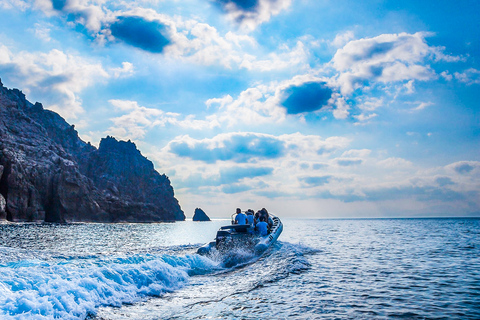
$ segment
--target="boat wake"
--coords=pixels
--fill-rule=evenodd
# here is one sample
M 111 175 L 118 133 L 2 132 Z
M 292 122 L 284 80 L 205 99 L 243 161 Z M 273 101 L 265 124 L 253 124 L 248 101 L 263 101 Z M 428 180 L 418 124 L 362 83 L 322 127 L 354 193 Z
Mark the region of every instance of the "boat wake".
M 115 307 L 132 308 L 143 303 L 149 303 L 151 297 L 161 297 L 167 308 L 169 300 L 180 299 L 182 304 L 193 308 L 198 303 L 207 304 L 241 292 L 248 292 L 269 282 L 277 281 L 293 273 L 301 272 L 309 267 L 308 261 L 303 257 L 303 249 L 294 245 L 278 242 L 261 257 L 243 249 L 234 250 L 226 255 L 214 254 L 203 256 L 193 253 L 195 246 L 173 247 L 167 250 L 175 254 L 154 251 L 117 255 L 62 256 L 53 254 L 46 258 L 38 259 L 23 253 L 22 259 L 9 261 L 4 259 L 0 265 L 0 319 L 76 319 L 95 318 L 100 307 L 114 313 L 109 317 L 101 317 L 97 319 L 115 319 Z M 10 247 L 5 255 L 11 256 L 15 254 Z M 0 256 L 5 248 L 0 248 Z M 232 290 L 223 290 L 227 287 Z
M 169 255 L 135 254 L 134 255 L 103 257 L 88 256 L 84 257 L 59 257 L 46 260 L 31 259 L 7 262 L 0 266 L 0 319 L 50 319 L 54 318 L 69 319 L 84 319 L 88 316 L 94 314 L 99 306 L 119 306 L 140 301 L 146 297 L 157 297 L 182 287 L 186 284 L 191 276 L 206 274 L 221 268 L 215 261 L 195 254 L 182 256 Z
M 242 250 L 230 258 L 223 256 L 216 257 L 214 253 L 206 257 L 223 267 L 208 274 L 191 277 L 188 285 L 179 290 L 167 294 L 160 299 L 151 299 L 132 305 L 124 306 L 120 309 L 114 308 L 100 308 L 97 320 L 122 320 L 131 318 L 148 320 L 158 319 L 158 315 L 162 313 L 162 318 L 169 319 L 184 319 L 218 317 L 220 310 L 230 309 L 226 305 L 234 304 L 238 296 L 245 295 L 255 295 L 258 289 L 283 280 L 291 275 L 295 275 L 307 271 L 311 266 L 307 259 L 308 255 L 317 254 L 316 250 L 306 247 L 288 243 L 278 242 L 262 255 L 258 256 L 248 255 L 244 257 Z M 225 266 L 227 262 L 238 263 L 229 267 Z

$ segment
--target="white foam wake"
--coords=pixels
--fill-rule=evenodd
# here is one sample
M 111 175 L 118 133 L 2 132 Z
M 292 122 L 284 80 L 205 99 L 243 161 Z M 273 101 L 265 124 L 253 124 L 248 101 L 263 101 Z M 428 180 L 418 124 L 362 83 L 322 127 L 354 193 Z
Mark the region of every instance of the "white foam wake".
M 148 296 L 158 296 L 181 287 L 187 282 L 190 275 L 207 273 L 217 268 L 216 264 L 210 259 L 196 255 L 189 255 L 182 257 L 166 255 L 159 256 L 151 255 L 136 255 L 128 257 L 121 257 L 105 259 L 95 258 L 67 258 L 45 261 L 32 259 L 8 263 L 0 266 L 0 319 L 50 319 L 54 318 L 69 319 L 84 319 L 88 315 L 95 314 L 95 310 L 100 306 L 120 306 L 126 303 L 132 303 Z

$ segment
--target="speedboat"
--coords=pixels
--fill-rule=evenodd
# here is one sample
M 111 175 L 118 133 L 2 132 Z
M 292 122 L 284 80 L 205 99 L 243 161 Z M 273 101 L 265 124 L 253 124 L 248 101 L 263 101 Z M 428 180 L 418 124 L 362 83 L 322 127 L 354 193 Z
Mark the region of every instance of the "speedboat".
M 268 234 L 264 236 L 259 236 L 256 232 L 255 228 L 249 225 L 243 225 L 233 224 L 233 218 L 231 225 L 223 226 L 218 230 L 214 241 L 207 243 L 198 249 L 197 253 L 201 255 L 206 255 L 215 250 L 221 253 L 227 253 L 231 250 L 237 248 L 241 248 L 252 251 L 258 255 L 262 253 L 272 245 L 276 241 L 283 230 L 283 225 L 280 219 L 274 215 L 269 214 L 273 221 L 273 223 Z

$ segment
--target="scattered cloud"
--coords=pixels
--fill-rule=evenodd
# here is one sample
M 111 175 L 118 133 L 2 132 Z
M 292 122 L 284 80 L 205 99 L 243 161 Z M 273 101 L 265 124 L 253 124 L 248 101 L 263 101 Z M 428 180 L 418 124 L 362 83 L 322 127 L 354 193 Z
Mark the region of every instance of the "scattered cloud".
M 303 182 L 306 186 L 311 187 L 323 186 L 324 185 L 328 183 L 329 183 L 332 178 L 332 176 L 328 175 L 324 176 L 318 176 L 302 177 L 298 177 L 299 181 Z
M 476 161 L 460 161 L 455 163 L 454 163 L 449 166 L 451 168 L 456 172 L 460 174 L 465 175 L 472 173 L 475 171 L 479 172 L 480 168 L 480 162 Z
M 137 101 L 119 100 L 112 99 L 108 101 L 114 106 L 117 111 L 124 113 L 123 115 L 110 119 L 114 125 L 108 129 L 106 133 L 121 139 L 132 139 L 132 140 L 144 138 L 146 133 L 151 129 L 155 127 L 164 127 L 168 125 L 180 127 L 181 128 L 199 130 L 218 126 L 218 122 L 206 120 L 196 120 L 193 115 L 183 116 L 177 113 L 167 112 L 160 109 L 143 107 L 138 105 Z
M 417 111 L 422 110 L 430 106 L 434 105 L 434 103 L 432 102 L 418 102 L 418 106 L 412 109 L 413 111 Z
M 271 175 L 274 169 L 271 167 L 241 167 L 236 166 L 232 167 L 224 168 L 220 169 L 220 184 L 228 184 L 235 183 L 239 182 L 244 179 L 249 179 L 262 176 Z
M 180 138 L 169 143 L 168 147 L 171 152 L 181 157 L 187 157 L 193 160 L 203 161 L 209 163 L 213 163 L 217 161 L 232 161 L 240 163 L 248 162 L 253 158 L 277 158 L 281 156 L 285 153 L 285 146 L 284 142 L 270 135 L 251 133 L 238 133 L 234 134 L 223 134 L 218 136 L 213 139 L 196 140 L 186 136 Z
M 364 161 L 360 159 L 338 159 L 337 162 L 338 165 L 341 166 L 345 167 L 358 165 L 362 163 Z
M 22 89 L 29 97 L 45 103 L 45 107 L 55 111 L 67 119 L 74 119 L 80 114 L 84 112 L 82 105 L 82 101 L 78 94 L 84 89 L 96 83 L 109 78 L 110 74 L 106 71 L 100 63 L 88 60 L 80 56 L 65 53 L 59 50 L 54 49 L 47 53 L 39 52 L 21 52 L 13 53 L 5 46 L 0 46 L 0 72 L 3 78 L 9 79 L 9 82 Z
M 333 68 L 339 72 L 336 81 L 343 94 L 350 95 L 353 91 L 370 82 L 379 82 L 384 83 L 416 80 L 425 81 L 437 78 L 435 71 L 424 62 L 429 59 L 452 61 L 441 53 L 442 48 L 429 46 L 424 39 L 432 34 L 421 32 L 413 34 L 404 33 L 396 34 L 385 34 L 375 37 L 350 41 L 342 48 L 337 51 L 331 62 Z
M 445 186 L 449 185 L 453 185 L 455 184 L 450 177 L 437 177 L 436 176 L 435 181 L 438 185 L 442 187 Z
M 459 81 L 465 83 L 469 85 L 476 84 L 480 84 L 480 70 L 474 69 L 475 68 L 471 68 L 461 73 L 457 72 L 454 73 L 454 77 Z
M 248 31 L 252 31 L 259 25 L 270 20 L 271 16 L 278 15 L 282 10 L 286 10 L 291 4 L 291 0 L 211 0 L 211 1 L 220 5 L 220 6 L 226 13 L 229 19 L 239 24 L 241 28 Z
M 333 41 L 329 42 L 331 43 L 329 44 L 335 47 L 338 48 L 342 47 L 350 41 L 354 39 L 354 35 L 353 31 L 348 31 L 341 33 L 337 34 Z

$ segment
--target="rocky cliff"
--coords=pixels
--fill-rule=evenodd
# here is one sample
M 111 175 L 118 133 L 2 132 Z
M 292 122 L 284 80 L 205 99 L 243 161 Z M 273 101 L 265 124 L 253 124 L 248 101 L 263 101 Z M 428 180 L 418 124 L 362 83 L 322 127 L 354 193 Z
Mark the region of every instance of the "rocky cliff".
M 59 222 L 87 221 L 96 222 L 147 222 L 184 220 L 185 216 L 174 196 L 174 191 L 168 178 L 155 170 L 152 162 L 143 157 L 133 142 L 118 141 L 112 137 L 103 138 L 98 149 L 80 139 L 76 130 L 57 114 L 44 109 L 40 103 L 33 104 L 26 100 L 24 94 L 17 89 L 7 90 L 0 81 L 0 218 L 12 221 L 36 221 Z

